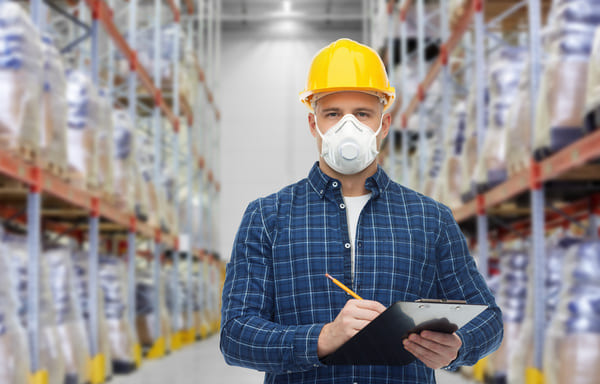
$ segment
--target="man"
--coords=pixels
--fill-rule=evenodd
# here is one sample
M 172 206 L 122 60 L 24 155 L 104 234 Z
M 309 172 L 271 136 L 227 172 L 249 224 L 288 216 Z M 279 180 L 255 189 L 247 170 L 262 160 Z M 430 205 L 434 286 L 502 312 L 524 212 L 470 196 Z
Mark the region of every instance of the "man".
M 389 133 L 390 115 L 384 112 L 392 103 L 394 94 L 379 56 L 370 48 L 347 39 L 341 39 L 324 48 L 314 58 L 301 100 L 309 107 L 308 123 L 320 154 L 320 161 L 314 165 L 307 178 L 274 194 L 250 203 L 244 215 L 234 243 L 223 292 L 221 349 L 228 363 L 267 372 L 264 383 L 435 383 L 434 368 L 456 369 L 460 365 L 473 364 L 497 348 L 502 340 L 501 313 L 468 251 L 465 239 L 447 207 L 391 181 L 375 160 L 381 139 Z M 486 304 L 490 307 L 462 329 L 451 335 L 427 331 L 410 336 L 403 346 L 419 360 L 405 366 L 325 366 L 320 359 L 334 351 L 396 301 L 413 301 L 420 298 L 459 299 L 475 304 Z M 366 300 L 348 300 L 347 294 L 324 277 L 328 272 Z

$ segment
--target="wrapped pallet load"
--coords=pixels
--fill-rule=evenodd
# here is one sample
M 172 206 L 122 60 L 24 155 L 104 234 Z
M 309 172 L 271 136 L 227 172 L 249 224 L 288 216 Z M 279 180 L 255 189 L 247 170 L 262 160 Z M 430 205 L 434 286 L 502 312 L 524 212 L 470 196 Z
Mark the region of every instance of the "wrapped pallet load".
M 135 202 L 140 200 L 135 199 L 135 192 L 136 184 L 134 181 L 137 176 L 135 173 L 135 141 L 134 137 L 135 133 L 130 120 L 128 113 L 122 110 L 114 110 L 112 117 L 114 128 L 113 136 L 114 142 L 114 171 L 113 175 L 117 206 L 129 212 L 133 212 L 135 208 Z
M 156 182 L 154 172 L 154 155 L 152 151 L 153 146 L 149 138 L 141 135 L 137 136 L 136 151 L 138 171 L 141 176 L 141 186 L 138 191 L 147 204 L 147 218 L 149 223 L 154 227 L 159 227 L 161 216 L 160 193 L 160 182 Z
M 100 266 L 100 282 L 104 298 L 104 304 L 106 319 L 112 362 L 113 372 L 117 374 L 126 374 L 136 370 L 135 354 L 135 350 L 137 343 L 137 339 L 132 328 L 127 315 L 129 308 L 127 292 L 126 268 L 123 261 L 113 256 L 104 255 L 99 258 Z
M 44 81 L 43 102 L 41 112 L 40 149 L 40 157 L 45 167 L 58 175 L 65 177 L 67 166 L 67 149 L 66 145 L 67 119 L 66 81 L 62 59 L 50 36 L 44 36 L 43 40 L 44 70 Z
M 179 269 L 175 268 L 174 263 L 165 267 L 165 273 L 167 278 L 166 287 L 166 303 L 171 321 L 171 332 L 174 337 L 174 343 L 179 343 L 179 337 L 182 331 L 186 329 L 187 319 L 187 293 L 185 275 L 182 273 L 185 266 L 183 261 L 180 261 Z M 176 253 L 173 257 L 180 257 Z
M 166 304 L 165 281 L 164 271 L 159 271 L 159 282 L 158 287 L 154 282 L 153 276 L 154 262 L 151 263 L 139 257 L 136 262 L 136 326 L 140 343 L 147 350 L 155 346 L 160 339 L 166 349 L 170 350 L 171 324 Z M 158 293 L 158 308 L 156 308 L 156 296 Z M 155 316 L 158 316 L 158 324 Z
M 195 334 L 197 339 L 205 337 L 206 322 L 205 321 L 203 311 L 203 305 L 201 300 L 202 294 L 201 290 L 202 288 L 200 273 L 200 267 L 198 259 L 194 256 L 194 260 L 192 272 L 192 279 L 189 291 L 189 299 L 192 303 L 193 319 L 193 325 L 195 330 Z
M 555 313 L 562 281 L 561 274 L 564 264 L 564 260 L 568 249 L 580 242 L 580 239 L 564 235 L 561 228 L 560 233 L 548 238 L 546 249 L 546 267 L 544 299 L 545 303 L 545 318 L 544 329 L 547 329 Z M 527 295 L 527 304 L 525 317 L 514 354 L 510 358 L 509 370 L 507 377 L 509 383 L 514 384 L 526 384 L 526 372 L 528 368 L 535 367 L 534 344 L 534 333 L 535 329 L 534 318 L 534 295 Z M 534 285 L 534 281 L 531 277 L 528 284 L 528 291 L 533 293 Z M 533 264 L 529 264 L 528 269 L 528 275 L 533 278 Z
M 562 285 L 556 310 L 546 335 L 544 354 L 544 372 L 545 382 L 549 384 L 596 384 L 600 375 L 600 246 L 599 240 L 589 240 L 570 248 L 566 255 L 562 272 Z
M 507 179 L 507 155 L 508 149 L 505 132 L 507 124 L 509 109 L 514 102 L 517 93 L 519 89 L 519 77 L 524 67 L 524 51 L 518 48 L 510 47 L 503 47 L 495 53 L 490 60 L 489 79 L 490 88 L 489 121 L 489 126 L 486 132 L 483 148 L 479 152 L 477 164 L 474 173 L 475 184 L 479 193 L 486 191 L 501 183 Z
M 65 384 L 84 384 L 90 381 L 88 366 L 89 358 L 89 347 L 85 325 L 80 305 L 76 295 L 76 285 L 71 258 L 71 250 L 64 248 L 57 248 L 46 251 L 43 256 L 47 260 L 50 279 L 50 285 L 57 322 L 57 330 L 64 358 L 66 374 Z
M 440 197 L 440 201 L 452 208 L 456 208 L 462 204 L 460 193 L 462 176 L 462 171 L 460 159 L 465 139 L 466 116 L 465 105 L 463 101 L 460 101 L 455 104 L 449 124 L 450 128 L 445 151 L 445 160 L 442 165 L 441 176 L 439 181 Z
M 477 88 L 474 83 L 469 93 L 467 104 L 467 124 L 465 134 L 465 141 L 461 158 L 462 177 L 461 190 L 461 198 L 463 202 L 467 202 L 473 199 L 477 192 L 475 182 L 475 169 L 477 162 L 478 153 L 484 149 L 478 150 L 478 138 L 477 115 L 476 110 Z M 484 126 L 482 128 L 484 138 L 487 131 L 488 124 L 489 94 L 488 87 L 485 91 Z
M 44 82 L 42 46 L 40 37 L 27 12 L 17 2 L 0 2 L 0 85 L 0 101 L 0 149 L 17 151 L 31 160 L 35 157 L 39 149 L 40 121 L 40 108 Z
M 584 126 L 586 133 L 598 129 L 600 126 L 600 26 L 596 30 L 590 59 L 588 67 L 587 86 L 585 107 L 584 114 L 585 112 Z
M 508 176 L 512 176 L 528 168 L 531 160 L 531 103 L 529 77 L 530 79 L 530 71 L 529 64 L 526 64 L 520 76 L 518 90 L 515 97 L 515 101 L 510 106 L 507 119 L 507 125 L 505 131 L 505 140 L 507 148 L 507 160 Z
M 68 126 L 67 134 L 68 156 L 71 183 L 83 188 L 91 187 L 95 188 L 98 184 L 98 137 L 99 115 L 101 111 L 98 92 L 87 75 L 75 70 L 67 70 L 67 77 Z
M 105 313 L 103 291 L 98 285 L 98 300 L 95 304 L 90 303 L 89 284 L 89 253 L 84 251 L 74 251 L 71 254 L 76 285 L 75 291 L 80 304 L 83 316 L 86 322 L 86 326 L 88 337 L 88 343 L 92 345 L 92 340 L 91 331 L 97 332 L 97 354 L 103 356 L 104 360 L 104 372 L 106 380 L 112 379 L 112 363 L 110 347 L 108 336 L 108 328 Z M 98 317 L 98 328 L 92 331 L 90 320 L 90 315 L 91 305 L 96 305 Z M 91 356 L 93 360 L 97 356 Z
M 39 336 L 38 341 L 39 347 L 38 370 L 48 372 L 48 384 L 63 384 L 66 378 L 63 353 L 57 331 L 57 321 L 48 280 L 48 270 L 45 258 L 40 258 L 38 291 L 39 295 Z M 6 252 L 10 266 L 11 280 L 17 298 L 18 312 L 21 324 L 26 328 L 28 324 L 28 314 L 31 310 L 28 306 L 28 291 L 30 283 L 28 272 L 28 264 L 29 260 L 26 239 L 18 236 L 5 235 Z
M 528 280 L 527 269 L 529 257 L 528 252 L 529 247 L 525 246 L 520 239 L 511 245 L 504 245 L 508 248 L 500 254 L 500 260 L 501 265 L 500 272 L 501 276 L 500 289 L 498 296 L 498 303 L 503 313 L 504 329 L 504 337 L 500 348 L 490 356 L 489 365 L 489 374 L 494 382 L 505 382 L 510 366 L 511 358 L 517 350 L 519 337 L 525 316 L 526 302 L 528 294 L 527 288 Z
M 161 334 L 155 330 L 155 316 L 154 303 L 155 287 L 153 283 L 152 274 L 148 262 L 144 259 L 137 257 L 136 262 L 136 328 L 139 340 L 141 344 L 144 348 L 148 348 L 152 347 Z
M 115 200 L 115 192 L 113 184 L 114 176 L 113 168 L 114 154 L 114 139 L 113 114 L 113 109 L 110 102 L 110 96 L 107 89 L 99 89 L 98 106 L 99 110 L 97 132 L 98 183 L 105 198 L 110 201 Z
M 3 243 L 0 243 L 0 281 L 4 282 L 0 286 L 0 383 L 7 384 L 28 384 L 28 380 L 30 369 L 28 345 L 25 330 L 19 319 L 17 311 L 18 304 L 16 300 L 14 288 L 18 283 L 13 281 L 9 260 L 9 251 Z
M 600 0 L 557 0 L 549 21 L 549 30 L 545 40 L 547 56 L 540 86 L 539 108 L 536 116 L 535 155 L 536 159 L 542 159 L 575 141 L 583 135 L 583 123 L 588 67 L 595 30 L 600 24 Z

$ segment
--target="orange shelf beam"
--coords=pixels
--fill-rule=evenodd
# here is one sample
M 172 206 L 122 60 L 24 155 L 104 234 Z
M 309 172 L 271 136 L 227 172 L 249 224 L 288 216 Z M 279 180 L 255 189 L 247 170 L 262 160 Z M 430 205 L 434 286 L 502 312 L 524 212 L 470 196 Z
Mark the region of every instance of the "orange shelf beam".
M 118 208 L 107 202 L 99 199 L 98 195 L 92 192 L 80 189 L 73 185 L 66 182 L 57 176 L 40 169 L 36 164 L 28 163 L 19 157 L 5 151 L 0 151 L 0 173 L 31 186 L 41 181 L 39 187 L 42 193 L 47 193 L 56 197 L 74 206 L 92 212 L 95 208 L 93 200 L 98 201 L 97 209 L 100 216 L 105 218 L 110 221 L 122 225 L 126 228 L 130 227 L 132 213 L 124 212 Z M 155 235 L 155 230 L 150 226 L 144 223 L 138 222 L 136 232 L 146 237 L 151 238 Z M 164 244 L 171 246 L 175 244 L 176 235 L 163 235 L 162 238 Z
M 546 159 L 541 164 L 541 177 L 543 181 L 549 181 L 574 168 L 585 164 L 590 161 L 600 157 L 600 129 L 572 144 Z
M 564 173 L 583 165 L 594 159 L 600 158 L 600 129 L 586 136 L 544 160 L 540 163 L 541 175 L 541 180 L 545 182 L 550 181 L 555 179 Z M 530 189 L 530 167 L 513 176 L 503 183 L 489 191 L 485 194 L 485 207 L 489 208 L 493 207 L 518 195 Z M 476 215 L 476 206 L 474 201 L 473 201 L 458 207 L 454 211 L 455 219 L 460 222 Z

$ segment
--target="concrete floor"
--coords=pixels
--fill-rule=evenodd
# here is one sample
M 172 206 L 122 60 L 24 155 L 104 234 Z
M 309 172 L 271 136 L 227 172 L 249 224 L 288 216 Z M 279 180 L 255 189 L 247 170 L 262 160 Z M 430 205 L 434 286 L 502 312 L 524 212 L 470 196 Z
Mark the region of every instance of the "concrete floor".
M 115 376 L 110 384 L 229 384 L 233 383 L 240 384 L 259 384 L 263 382 L 263 374 L 255 371 L 226 365 L 219 350 L 219 336 L 213 336 L 205 340 L 186 347 L 160 360 L 152 361 L 145 361 L 139 371 L 127 376 Z M 438 384 L 470 384 L 459 375 L 438 370 Z

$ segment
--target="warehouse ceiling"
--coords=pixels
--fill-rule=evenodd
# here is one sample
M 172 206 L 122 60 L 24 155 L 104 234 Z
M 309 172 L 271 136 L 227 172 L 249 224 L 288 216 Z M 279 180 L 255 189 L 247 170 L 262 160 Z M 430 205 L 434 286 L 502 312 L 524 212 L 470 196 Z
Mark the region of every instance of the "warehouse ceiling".
M 363 0 L 222 0 L 222 18 L 225 28 L 241 24 L 259 23 L 287 19 L 319 24 L 344 23 L 355 23 L 359 26 L 362 21 L 363 11 Z

